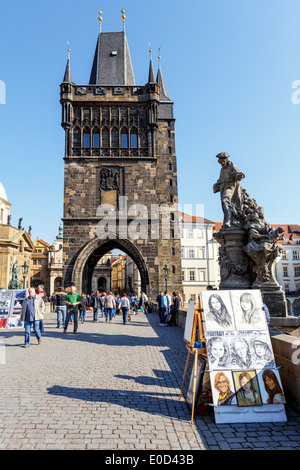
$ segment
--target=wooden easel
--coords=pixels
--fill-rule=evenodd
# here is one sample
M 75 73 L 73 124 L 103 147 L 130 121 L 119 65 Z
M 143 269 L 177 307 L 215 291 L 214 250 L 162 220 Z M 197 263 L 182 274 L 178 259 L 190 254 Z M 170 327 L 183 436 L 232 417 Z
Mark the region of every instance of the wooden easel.
M 194 310 L 194 315 L 192 333 L 191 341 L 187 342 L 185 339 L 187 349 L 188 351 L 188 355 L 186 363 L 183 377 L 183 381 L 180 395 L 179 399 L 181 399 L 182 394 L 187 372 L 191 354 L 195 355 L 194 356 L 193 375 L 193 388 L 192 411 L 191 422 L 193 422 L 194 414 L 195 401 L 196 387 L 197 369 L 198 365 L 198 355 L 202 356 L 206 358 L 205 336 L 204 333 L 203 318 L 200 297 L 199 295 L 198 300 L 198 308 Z M 194 346 L 196 340 L 197 330 L 198 326 L 198 337 L 197 341 L 201 342 L 201 347 L 200 349 Z

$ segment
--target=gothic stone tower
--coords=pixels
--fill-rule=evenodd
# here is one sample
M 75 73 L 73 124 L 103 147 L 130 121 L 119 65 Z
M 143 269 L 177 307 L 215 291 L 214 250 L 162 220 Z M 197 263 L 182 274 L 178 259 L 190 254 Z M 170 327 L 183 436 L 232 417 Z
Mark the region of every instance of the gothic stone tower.
M 151 57 L 147 84 L 140 86 L 135 84 L 129 48 L 124 28 L 123 32 L 99 32 L 89 83 L 85 85 L 76 85 L 71 79 L 70 56 L 68 60 L 63 81 L 60 87 L 60 100 L 62 107 L 62 126 L 65 131 L 64 182 L 64 287 L 75 284 L 78 292 L 90 293 L 92 273 L 99 259 L 109 250 L 117 248 L 127 253 L 134 261 L 140 271 L 142 288 L 153 301 L 161 288 L 165 290 L 164 266 L 169 268 L 167 281 L 169 291 L 181 289 L 181 250 L 177 211 L 173 207 L 178 203 L 173 104 L 168 95 L 160 66 L 156 78 Z M 123 202 L 126 196 L 128 209 L 135 204 L 143 204 L 147 209 L 145 220 L 147 236 L 131 237 L 126 229 L 138 219 L 129 209 L 127 219 L 123 224 L 117 216 L 115 237 L 110 233 L 105 237 L 99 236 L 99 223 L 108 217 L 98 210 L 104 204 L 110 204 L 118 210 Z M 170 209 L 170 236 L 164 236 L 162 228 L 162 216 L 160 211 L 153 213 L 153 205 L 160 207 L 164 205 Z M 153 222 L 157 222 L 159 231 L 154 235 Z

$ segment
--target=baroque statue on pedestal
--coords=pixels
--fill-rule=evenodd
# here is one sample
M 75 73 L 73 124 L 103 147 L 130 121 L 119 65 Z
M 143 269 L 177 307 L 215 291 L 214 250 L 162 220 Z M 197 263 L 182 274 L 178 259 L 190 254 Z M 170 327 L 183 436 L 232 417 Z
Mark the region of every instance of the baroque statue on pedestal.
M 235 265 L 240 268 L 241 264 L 237 262 L 237 258 L 230 263 L 224 241 L 224 236 L 228 231 L 228 237 L 232 239 L 233 233 L 239 230 L 244 231 L 243 244 L 243 250 L 252 261 L 251 269 L 255 272 L 256 277 L 255 282 L 251 286 L 269 282 L 278 283 L 272 276 L 272 265 L 276 258 L 281 256 L 282 248 L 277 242 L 282 238 L 285 227 L 280 227 L 275 230 L 269 223 L 265 221 L 263 208 L 257 204 L 256 200 L 251 198 L 245 189 L 240 186 L 240 182 L 245 176 L 229 159 L 229 154 L 224 152 L 217 155 L 218 161 L 222 167 L 218 181 L 213 186 L 214 193 L 220 192 L 222 209 L 223 209 L 224 217 L 222 229 L 214 236 L 222 245 L 220 252 L 220 263 L 222 267 L 222 258 L 226 257 L 226 267 L 236 272 Z

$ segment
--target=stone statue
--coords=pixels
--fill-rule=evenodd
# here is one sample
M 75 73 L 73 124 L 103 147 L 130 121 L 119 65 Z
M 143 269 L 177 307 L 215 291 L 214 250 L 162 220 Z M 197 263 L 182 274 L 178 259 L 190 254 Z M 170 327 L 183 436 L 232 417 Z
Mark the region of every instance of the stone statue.
M 7 218 L 7 225 L 10 225 L 11 223 L 11 215 L 9 214 Z
M 262 207 L 256 206 L 252 213 L 247 216 L 244 226 L 248 233 L 248 243 L 244 249 L 247 254 L 255 263 L 255 271 L 257 275 L 257 280 L 261 282 L 268 282 L 271 278 L 271 270 L 270 265 L 276 258 L 281 256 L 282 252 L 282 246 L 277 244 L 286 228 L 280 227 L 275 230 L 272 226 L 265 221 Z
M 23 217 L 21 218 L 19 218 L 18 229 L 21 230 L 22 228 L 22 223 Z
M 245 176 L 230 160 L 227 153 L 217 154 L 218 161 L 222 167 L 218 181 L 213 186 L 213 191 L 221 193 L 221 202 L 224 215 L 223 225 L 220 231 L 214 234 L 214 238 L 220 243 L 219 254 L 219 259 L 221 279 L 220 289 L 241 289 L 258 288 L 268 293 L 269 302 L 274 292 L 277 301 L 273 301 L 272 309 L 277 302 L 278 307 L 276 315 L 280 316 L 285 308 L 284 294 L 273 274 L 274 261 L 281 256 L 282 248 L 277 242 L 283 237 L 284 227 L 280 227 L 275 230 L 264 218 L 264 211 L 239 183 Z
M 223 224 L 226 229 L 231 226 L 233 221 L 232 206 L 234 205 L 241 206 L 242 202 L 242 193 L 239 181 L 245 177 L 243 173 L 229 160 L 229 154 L 224 152 L 217 155 L 218 161 L 222 167 L 218 181 L 214 184 L 213 189 L 214 193 L 220 192 L 221 200 L 222 207 L 224 215 L 224 219 Z
M 8 286 L 8 289 L 19 289 L 22 287 L 21 283 L 18 279 L 19 270 L 18 267 L 18 263 L 16 260 L 12 268 L 12 277 L 10 282 Z

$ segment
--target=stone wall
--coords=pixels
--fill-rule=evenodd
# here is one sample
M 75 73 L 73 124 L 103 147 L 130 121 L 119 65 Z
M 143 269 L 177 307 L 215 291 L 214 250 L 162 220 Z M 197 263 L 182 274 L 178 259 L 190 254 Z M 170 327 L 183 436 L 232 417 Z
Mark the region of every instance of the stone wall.
M 300 360 L 300 338 L 286 334 L 280 334 L 271 337 L 271 339 L 277 367 L 280 366 L 284 366 L 278 370 L 280 370 L 280 375 L 286 399 L 288 404 L 299 412 L 300 410 L 300 366 L 299 368 Z

